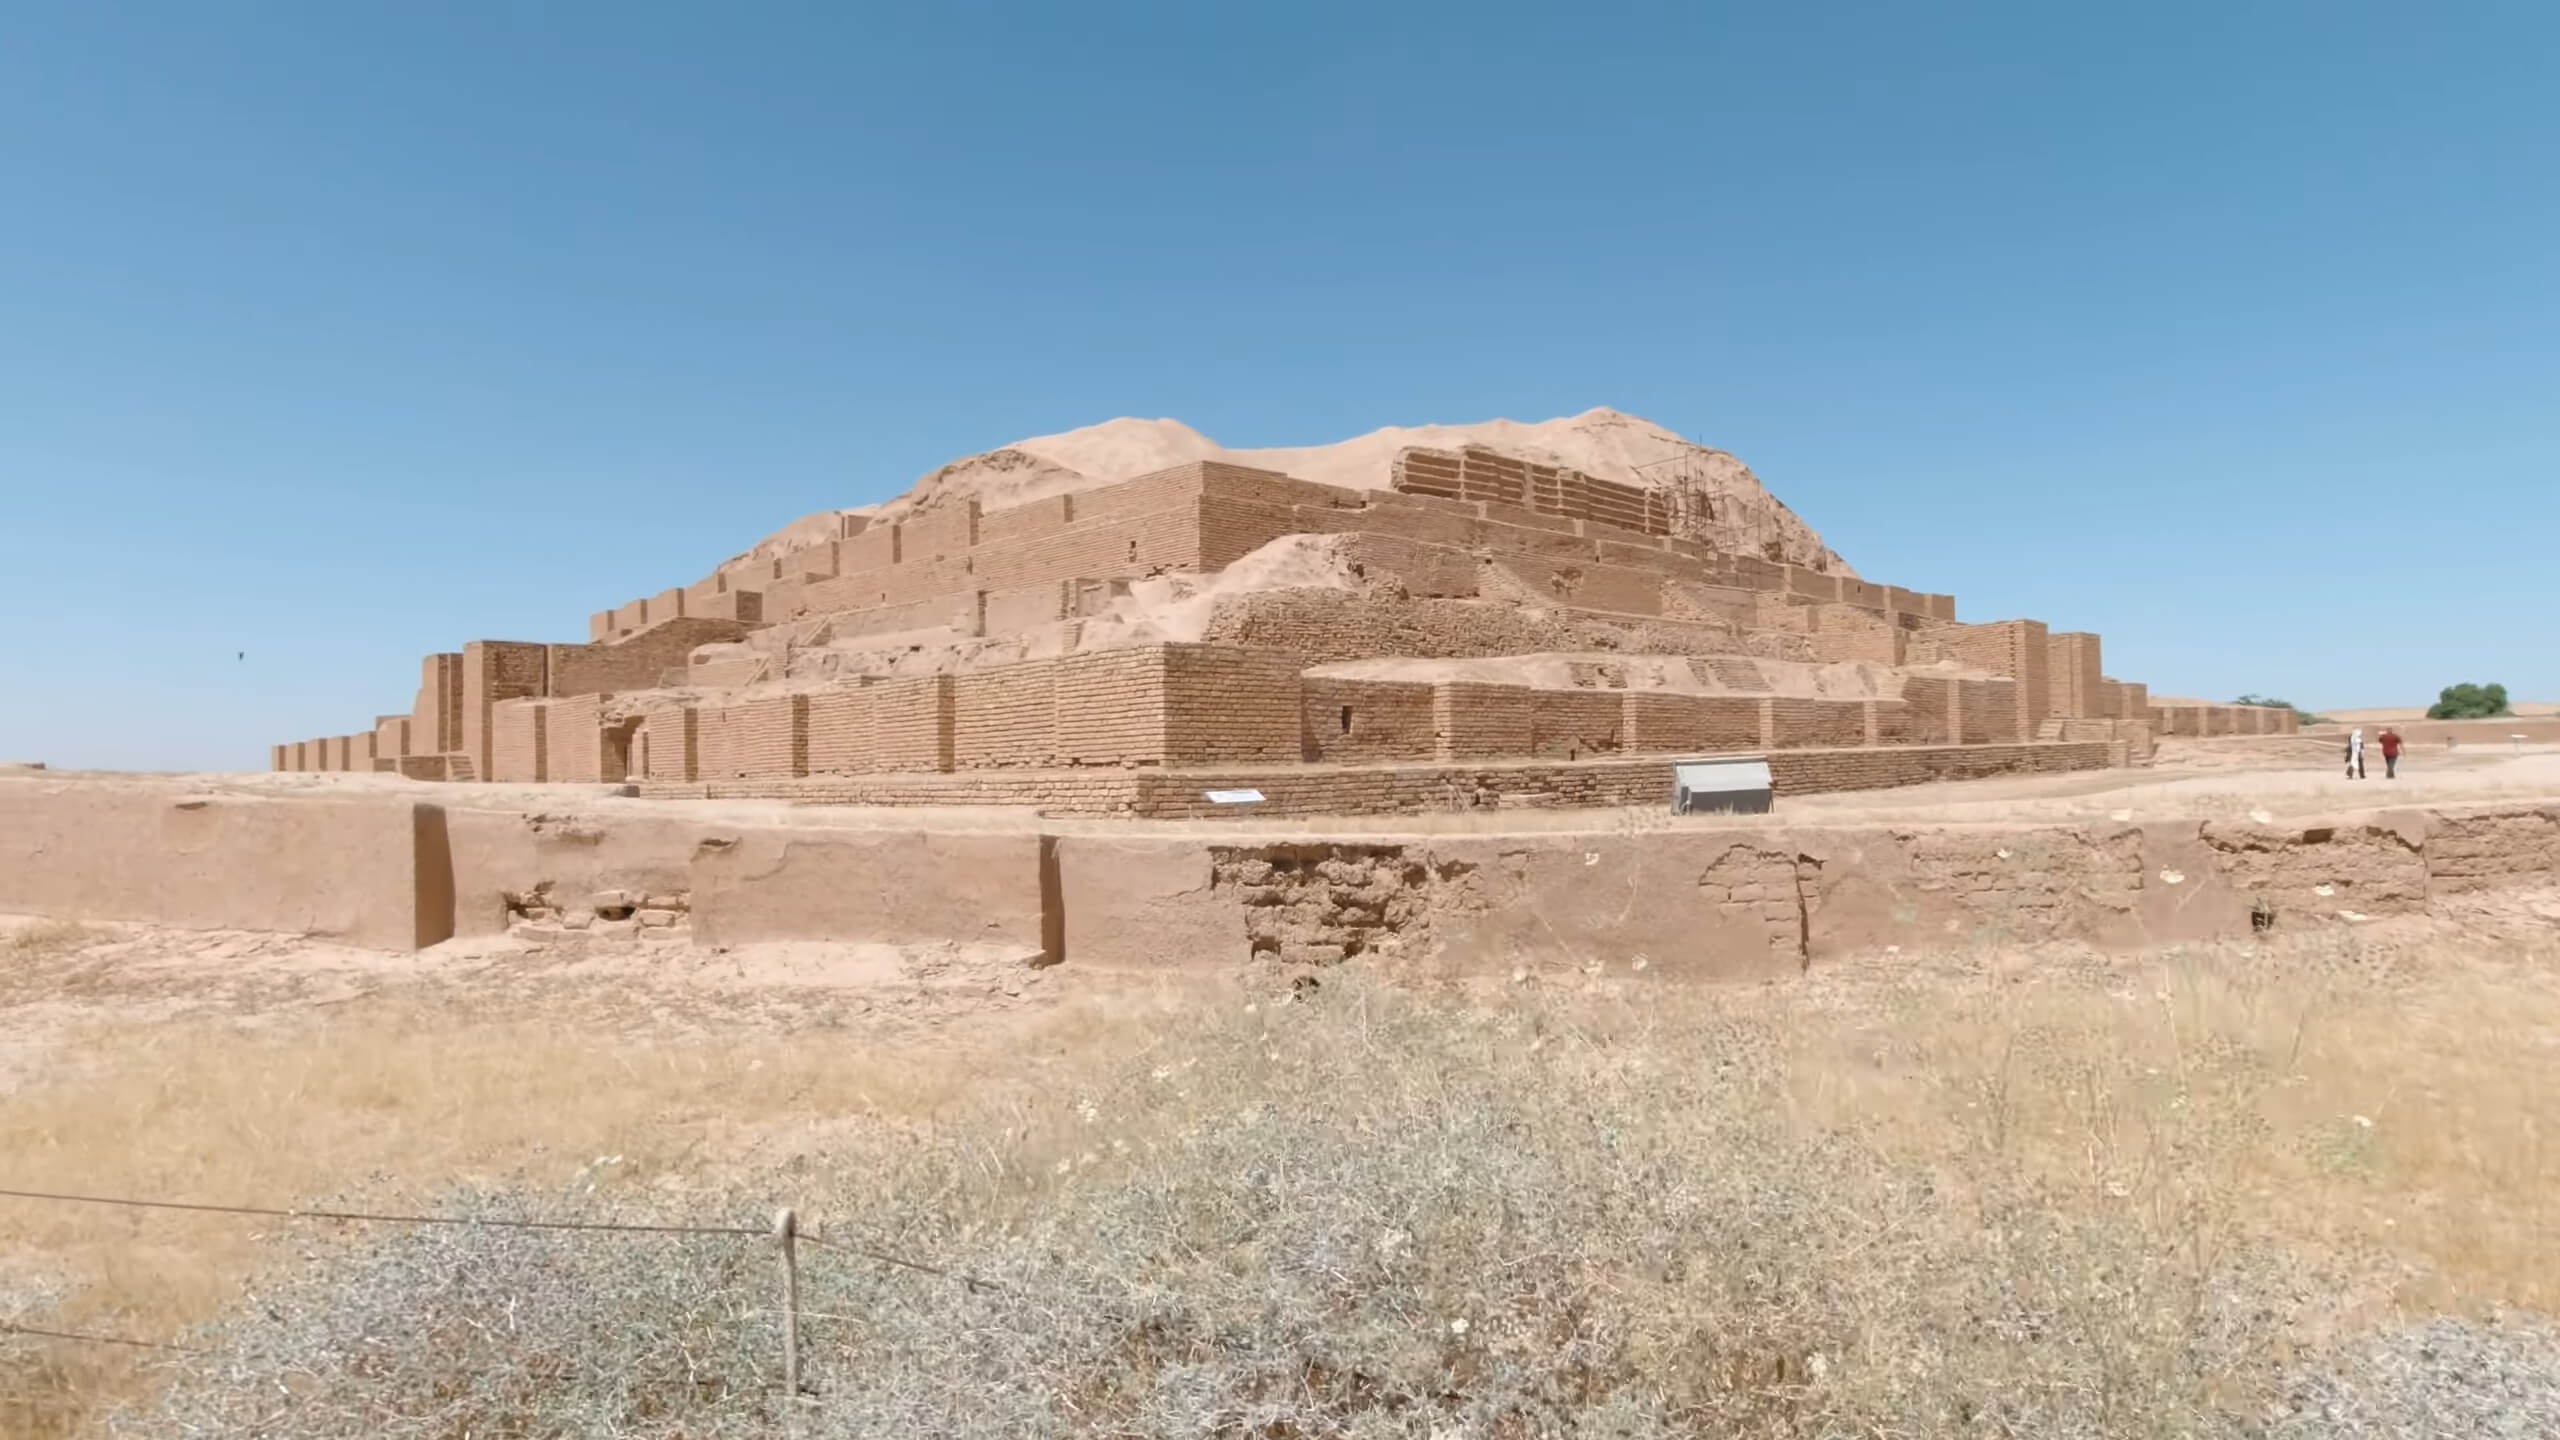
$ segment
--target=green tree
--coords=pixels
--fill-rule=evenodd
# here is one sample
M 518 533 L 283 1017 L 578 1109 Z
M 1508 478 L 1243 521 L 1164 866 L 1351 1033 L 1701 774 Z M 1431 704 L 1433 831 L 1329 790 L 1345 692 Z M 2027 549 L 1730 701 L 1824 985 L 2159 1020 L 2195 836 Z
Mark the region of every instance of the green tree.
M 2441 691 L 2438 702 L 2428 710 L 2429 718 L 2438 720 L 2489 718 L 2507 715 L 2510 711 L 2508 692 L 2503 685 L 2494 683 L 2485 685 L 2462 683 L 2446 687 Z

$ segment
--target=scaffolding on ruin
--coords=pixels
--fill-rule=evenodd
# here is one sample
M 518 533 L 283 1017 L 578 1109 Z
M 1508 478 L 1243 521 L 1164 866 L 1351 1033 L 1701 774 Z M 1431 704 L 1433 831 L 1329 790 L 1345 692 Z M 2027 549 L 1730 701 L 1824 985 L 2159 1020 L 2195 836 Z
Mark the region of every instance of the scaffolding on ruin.
M 1672 533 L 1721 551 L 1774 561 L 1786 558 L 1787 531 L 1780 518 L 1783 509 L 1727 457 L 1693 441 L 1682 441 L 1682 449 L 1673 456 L 1634 467 L 1643 483 L 1663 498 L 1668 508 Z

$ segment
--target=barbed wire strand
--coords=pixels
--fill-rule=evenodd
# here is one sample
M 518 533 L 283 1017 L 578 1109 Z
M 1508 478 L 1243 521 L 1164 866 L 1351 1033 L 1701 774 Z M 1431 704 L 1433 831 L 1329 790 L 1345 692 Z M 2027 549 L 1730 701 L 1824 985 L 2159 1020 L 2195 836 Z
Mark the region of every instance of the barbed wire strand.
M 383 1213 L 159 1200 L 0 1188 L 0 1198 L 8 1198 L 154 1210 L 348 1222 L 569 1231 L 598 1231 L 767 1238 L 774 1232 L 768 1227 L 525 1219 Z
M 1015 1287 L 963 1271 L 941 1267 L 854 1242 L 830 1239 L 803 1231 L 798 1238 L 806 1243 L 934 1277 L 955 1281 L 972 1289 L 1011 1294 L 1023 1293 Z
M 145 1339 L 55 1330 L 0 1321 L 0 1333 L 67 1341 L 115 1346 L 142 1348 L 193 1354 L 202 1352 L 193 1347 Z

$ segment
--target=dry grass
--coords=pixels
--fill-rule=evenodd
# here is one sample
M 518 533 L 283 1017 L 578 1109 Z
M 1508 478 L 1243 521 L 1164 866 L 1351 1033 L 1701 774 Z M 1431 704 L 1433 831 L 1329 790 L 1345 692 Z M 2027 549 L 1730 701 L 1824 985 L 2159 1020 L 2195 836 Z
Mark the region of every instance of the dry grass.
M 533 1209 L 755 1218 L 788 1201 L 823 1229 L 995 1275 L 1020 1293 L 983 1292 L 812 1251 L 810 1355 L 823 1433 L 1556 1433 L 2203 1433 L 2262 1416 L 2295 1366 L 2408 1314 L 2560 1310 L 2560 1255 L 2547 1246 L 2560 1181 L 2560 977 L 2548 939 L 2463 937 L 2354 931 L 2111 962 L 2065 950 L 1978 950 L 1747 991 L 1402 995 L 1333 980 L 1310 1004 L 1233 993 L 1061 1017 L 999 1049 L 878 1051 L 841 1032 L 576 1023 L 397 999 L 315 1015 L 91 1032 L 83 1071 L 0 1100 L 0 1159 L 38 1187 L 289 1200 L 348 1193 L 413 1201 L 457 1186 Z M 222 1351 L 132 1433 L 356 1434 L 761 1434 L 774 1402 L 770 1258 L 758 1249 L 437 1232 L 344 1244 L 233 1220 L 0 1207 L 0 1252 L 26 1261 L 29 1322 L 165 1336 L 223 1314 Z M 85 1434 L 135 1389 L 125 1359 L 71 1347 L 14 1345 L 7 1434 Z M 306 1398 L 281 1414 L 255 1410 L 295 1371 Z M 264 1272 L 259 1304 L 236 1303 L 243 1278 Z
M 92 928 L 75 922 L 40 920 L 10 930 L 0 941 L 0 967 L 16 968 L 76 951 L 96 939 L 99 933 Z

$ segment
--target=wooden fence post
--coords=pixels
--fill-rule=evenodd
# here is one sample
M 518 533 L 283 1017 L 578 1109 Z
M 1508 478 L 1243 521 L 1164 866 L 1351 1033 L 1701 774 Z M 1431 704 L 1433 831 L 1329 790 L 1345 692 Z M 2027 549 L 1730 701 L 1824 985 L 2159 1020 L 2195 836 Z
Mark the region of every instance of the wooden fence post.
M 797 1414 L 801 1392 L 799 1326 L 799 1290 L 796 1259 L 797 1226 L 795 1212 L 786 1206 L 775 1217 L 774 1232 L 779 1242 L 783 1266 L 783 1323 L 786 1414 Z

